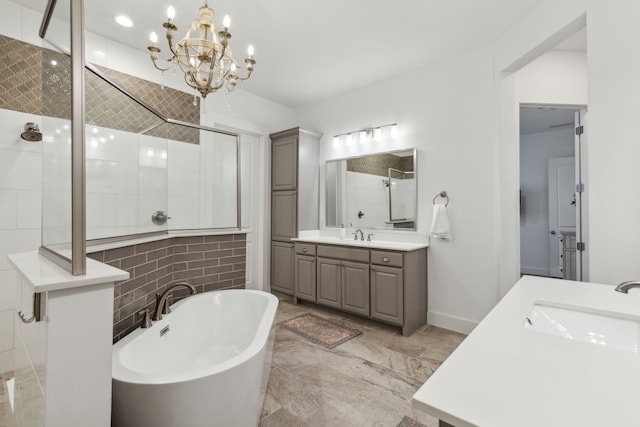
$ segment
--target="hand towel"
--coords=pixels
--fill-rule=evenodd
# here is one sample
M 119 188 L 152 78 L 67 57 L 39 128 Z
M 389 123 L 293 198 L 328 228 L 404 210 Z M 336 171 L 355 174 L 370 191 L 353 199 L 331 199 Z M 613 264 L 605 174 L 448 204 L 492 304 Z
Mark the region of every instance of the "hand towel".
M 433 204 L 433 218 L 430 231 L 430 234 L 435 237 L 441 239 L 449 239 L 450 237 L 449 221 L 448 219 L 447 208 L 445 204 Z

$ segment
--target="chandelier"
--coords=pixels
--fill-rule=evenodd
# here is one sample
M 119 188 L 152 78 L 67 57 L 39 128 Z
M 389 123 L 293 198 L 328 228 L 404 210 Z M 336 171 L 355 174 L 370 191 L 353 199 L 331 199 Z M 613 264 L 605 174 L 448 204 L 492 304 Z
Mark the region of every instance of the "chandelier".
M 250 77 L 256 62 L 253 58 L 254 51 L 252 46 L 248 46 L 248 56 L 245 60 L 247 73 L 244 77 L 238 75 L 239 67 L 228 44 L 231 36 L 228 30 L 230 25 L 230 19 L 228 15 L 224 17 L 222 29 L 216 29 L 213 23 L 214 11 L 205 3 L 199 10 L 199 17 L 193 21 L 182 40 L 174 44 L 174 35 L 178 28 L 173 22 L 175 15 L 175 10 L 171 5 L 167 11 L 167 20 L 163 25 L 166 31 L 166 36 L 171 55 L 166 61 L 168 65 L 164 67 L 157 64 L 161 50 L 157 47 L 158 35 L 153 31 L 150 36 L 151 44 L 148 48 L 153 65 L 163 73 L 177 64 L 183 72 L 186 84 L 199 92 L 203 98 L 225 86 L 229 92 L 234 90 L 238 80 L 246 80 Z

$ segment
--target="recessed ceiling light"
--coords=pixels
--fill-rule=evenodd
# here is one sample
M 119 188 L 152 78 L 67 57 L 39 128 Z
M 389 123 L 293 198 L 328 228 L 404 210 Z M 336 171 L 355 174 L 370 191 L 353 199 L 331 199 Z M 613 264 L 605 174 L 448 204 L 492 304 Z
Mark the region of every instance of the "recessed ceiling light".
M 119 15 L 115 17 L 115 21 L 119 24 L 125 27 L 132 27 L 133 25 L 133 23 L 131 19 L 126 16 L 122 15 Z

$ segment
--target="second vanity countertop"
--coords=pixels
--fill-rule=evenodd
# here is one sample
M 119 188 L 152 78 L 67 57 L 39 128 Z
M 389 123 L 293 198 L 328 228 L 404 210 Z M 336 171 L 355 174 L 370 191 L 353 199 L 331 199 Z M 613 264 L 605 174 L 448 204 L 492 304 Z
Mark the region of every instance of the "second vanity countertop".
M 637 393 L 640 376 L 640 357 L 638 353 L 565 338 L 527 329 L 523 326 L 532 307 L 535 303 L 569 307 L 630 319 L 640 319 L 640 289 L 631 290 L 628 294 L 616 293 L 613 286 L 524 276 L 413 396 L 413 406 L 457 427 L 485 426 L 489 427 L 590 426 L 640 426 L 640 411 L 637 406 Z
M 358 247 L 366 249 L 382 249 L 398 251 L 411 251 L 429 247 L 428 241 L 417 242 L 405 241 L 378 240 L 374 238 L 372 241 L 355 240 L 348 236 L 344 239 L 340 239 L 339 237 L 301 232 L 300 237 L 290 239 L 293 241 L 344 246 Z M 365 236 L 368 234 L 365 232 Z

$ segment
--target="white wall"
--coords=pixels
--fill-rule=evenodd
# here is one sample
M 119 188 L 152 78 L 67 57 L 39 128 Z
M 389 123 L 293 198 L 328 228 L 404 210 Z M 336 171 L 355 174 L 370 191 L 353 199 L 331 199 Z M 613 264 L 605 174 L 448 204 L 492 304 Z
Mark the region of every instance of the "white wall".
M 550 266 L 549 229 L 548 172 L 548 159 L 556 157 L 568 157 L 574 155 L 574 133 L 573 126 L 565 128 L 522 135 L 520 137 L 520 188 L 522 192 L 522 200 L 520 218 L 521 246 L 520 244 L 521 271 L 525 274 L 548 275 Z
M 396 233 L 427 234 L 431 220 L 433 196 L 444 189 L 450 196 L 449 213 L 452 230 L 452 240 L 432 240 L 429 252 L 429 322 L 460 330 L 470 330 L 495 304 L 498 297 L 493 220 L 495 195 L 494 174 L 496 163 L 493 146 L 496 140 L 492 57 L 490 49 L 481 49 L 427 68 L 417 70 L 296 110 L 295 119 L 300 126 L 316 129 L 323 133 L 320 148 L 320 162 L 353 155 L 418 147 L 417 172 L 418 203 L 417 232 L 400 231 Z M 386 138 L 379 142 L 333 147 L 332 136 L 346 132 L 396 122 L 400 125 L 397 140 Z M 324 214 L 324 189 L 321 185 L 321 224 Z
M 640 280 L 640 246 L 637 241 L 640 234 L 640 199 L 638 195 L 640 147 L 637 126 L 640 109 L 638 98 L 640 91 L 640 59 L 639 52 L 640 29 L 635 18 L 640 15 L 640 3 L 618 0 L 603 2 L 589 0 L 587 12 L 587 33 L 589 48 L 589 108 L 588 123 L 589 165 L 591 189 L 589 206 L 591 251 L 590 258 L 590 279 L 595 282 L 616 284 L 625 280 Z
M 26 143 L 19 138 L 26 122 L 34 122 L 41 126 L 43 118 L 34 115 L 0 109 L 0 373 L 13 369 L 14 358 L 16 317 L 15 311 L 19 300 L 19 279 L 17 273 L 10 264 L 6 256 L 11 253 L 33 250 L 39 246 L 41 241 L 42 179 L 42 143 Z M 37 36 L 37 27 L 33 27 L 32 22 L 42 18 L 35 12 L 4 0 L 0 0 L 0 33 L 6 36 L 40 46 L 40 40 Z

